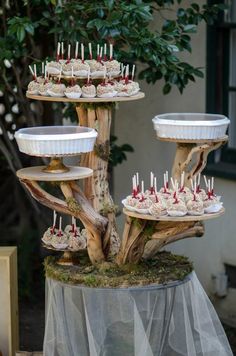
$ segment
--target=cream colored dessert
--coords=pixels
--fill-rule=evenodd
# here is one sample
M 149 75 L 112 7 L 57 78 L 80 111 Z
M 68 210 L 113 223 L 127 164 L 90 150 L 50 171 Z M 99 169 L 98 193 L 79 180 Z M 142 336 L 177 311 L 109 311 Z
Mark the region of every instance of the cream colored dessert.
M 131 96 L 137 94 L 139 90 L 140 90 L 139 85 L 137 82 L 129 81 L 128 84 L 125 80 L 121 80 L 117 85 L 117 90 L 118 94 L 116 95 L 121 96 Z
M 40 85 L 37 81 L 33 80 L 35 81 L 31 81 L 28 85 L 27 90 L 27 92 L 32 95 L 37 95 L 39 91 L 39 87 Z
M 172 199 L 168 202 L 167 211 L 168 215 L 175 217 L 179 216 L 183 216 L 187 214 L 187 209 L 186 205 L 183 200 L 177 199 Z
M 96 89 L 94 85 L 92 84 L 85 84 L 84 86 L 83 84 L 82 91 L 82 96 L 86 98 L 91 98 L 96 96 Z
M 63 84 L 57 83 L 59 84 L 52 84 L 51 88 L 48 90 L 48 94 L 53 97 L 63 97 L 64 95 L 64 93 L 66 89 L 65 85 Z
M 53 236 L 52 243 L 51 243 L 54 248 L 59 250 L 66 249 L 68 248 L 69 238 L 68 234 L 61 232 L 59 230 L 57 234 Z
M 75 60 L 77 61 L 73 62 L 73 71 L 75 76 L 80 77 L 87 77 L 88 74 L 90 70 L 89 64 L 87 62 L 80 60 Z
M 152 204 L 152 201 L 150 199 L 146 198 L 143 198 L 139 200 L 136 206 L 136 207 L 139 211 L 140 208 L 140 210 L 145 209 L 149 209 Z
M 89 60 L 85 61 L 89 64 L 90 69 L 91 77 L 103 77 L 106 72 L 106 69 L 104 65 L 99 61 L 92 59 L 93 60 Z
M 40 95 L 44 96 L 48 96 L 49 94 L 48 95 L 48 90 L 50 90 L 52 86 L 52 82 L 45 82 L 41 84 L 40 83 L 38 91 Z
M 87 248 L 86 247 L 86 241 L 83 235 L 74 233 L 75 234 L 71 234 L 69 238 L 69 249 L 73 251 L 76 251 Z
M 58 232 L 58 229 L 51 227 L 47 229 L 43 235 L 42 240 L 45 245 L 52 245 L 53 238 L 55 237 Z
M 62 69 L 62 73 L 67 76 L 71 76 L 72 75 L 72 71 L 73 63 L 70 62 L 68 63 L 63 64 Z
M 120 63 L 116 60 L 109 60 L 105 62 L 103 62 L 107 72 L 107 75 L 112 77 L 117 76 L 120 74 Z
M 135 207 L 139 201 L 137 198 L 132 195 L 131 195 L 127 197 L 126 200 L 127 205 L 132 206 L 130 207 Z
M 72 86 L 68 86 L 65 91 L 65 96 L 69 98 L 76 99 L 80 98 L 80 97 L 82 93 L 82 91 L 79 85 L 74 85 Z
M 117 92 L 112 84 L 108 83 L 102 83 L 97 86 L 97 96 L 100 97 L 112 97 L 116 96 Z
M 187 206 L 188 214 L 193 215 L 203 215 L 204 213 L 204 208 L 202 200 L 196 199 L 191 199 L 193 200 L 189 200 L 186 205 Z
M 155 217 L 157 217 L 162 216 L 167 214 L 167 211 L 165 207 L 162 203 L 163 202 L 159 201 L 157 202 L 152 204 L 149 209 L 149 213 Z
M 53 61 L 52 61 L 48 63 L 47 62 L 46 68 L 46 72 L 51 75 L 59 75 L 61 71 L 62 65 L 61 63 Z

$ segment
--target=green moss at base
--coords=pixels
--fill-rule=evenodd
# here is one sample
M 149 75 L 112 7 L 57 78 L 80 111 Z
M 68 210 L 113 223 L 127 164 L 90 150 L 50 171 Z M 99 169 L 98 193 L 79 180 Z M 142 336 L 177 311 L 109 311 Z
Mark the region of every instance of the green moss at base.
M 77 266 L 64 266 L 57 264 L 58 257 L 49 256 L 45 258 L 44 263 L 46 276 L 49 278 L 55 279 L 61 282 L 73 284 L 79 284 L 90 287 L 98 287 L 115 288 L 135 286 L 142 286 L 152 284 L 161 284 L 184 279 L 193 269 L 192 263 L 184 256 L 180 256 L 172 254 L 169 252 L 164 251 L 158 253 L 153 259 L 146 261 L 142 261 L 137 265 L 126 264 L 128 265 L 119 266 L 113 262 L 105 262 L 97 266 L 92 266 L 87 255 L 88 254 L 77 254 L 80 262 Z

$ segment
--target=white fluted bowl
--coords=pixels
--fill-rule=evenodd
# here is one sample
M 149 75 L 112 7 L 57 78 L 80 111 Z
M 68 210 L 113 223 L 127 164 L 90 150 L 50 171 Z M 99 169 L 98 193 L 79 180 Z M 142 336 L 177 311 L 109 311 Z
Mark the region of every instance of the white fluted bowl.
M 206 139 L 206 140 L 222 138 L 226 133 L 230 120 L 226 117 L 222 115 L 213 114 L 193 113 L 169 113 L 155 116 L 153 120 L 154 128 L 156 131 L 158 137 L 163 138 L 168 138 L 185 140 L 199 140 Z
M 44 126 L 40 127 L 33 127 L 20 129 L 14 134 L 20 151 L 29 155 L 44 157 L 51 157 L 73 155 L 92 151 L 93 149 L 97 134 L 96 130 L 87 127 L 77 126 Z

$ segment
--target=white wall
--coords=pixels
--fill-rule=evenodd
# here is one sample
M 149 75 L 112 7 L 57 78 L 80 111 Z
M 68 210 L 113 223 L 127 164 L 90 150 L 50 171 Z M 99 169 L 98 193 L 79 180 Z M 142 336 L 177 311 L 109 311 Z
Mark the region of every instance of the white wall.
M 151 170 L 156 173 L 159 179 L 159 187 L 163 172 L 167 169 L 171 169 L 175 148 L 174 144 L 163 142 L 156 140 L 151 119 L 157 114 L 169 112 L 205 112 L 205 80 L 199 79 L 197 82 L 189 85 L 182 96 L 175 88 L 168 96 L 164 96 L 161 91 L 163 82 L 158 82 L 154 86 L 141 82 L 141 87 L 146 95 L 145 99 L 135 102 L 121 104 L 115 118 L 115 133 L 119 138 L 119 143 L 129 143 L 134 147 L 135 151 L 133 154 L 129 154 L 127 162 L 116 168 L 114 176 L 115 200 L 117 204 L 130 192 L 132 175 L 137 171 L 147 180 Z M 236 246 L 235 237 L 236 216 L 235 212 L 236 190 L 236 183 L 232 181 L 220 179 L 216 179 L 216 187 L 218 192 L 223 195 L 224 204 L 227 210 L 226 214 L 217 220 L 206 222 L 206 232 L 203 238 L 199 239 L 189 239 L 173 244 L 171 248 L 174 252 L 187 255 L 194 262 L 194 266 L 199 278 L 208 293 L 211 292 L 211 275 L 223 270 L 223 262 L 229 262 L 236 265 Z M 184 57 L 195 66 L 205 67 L 206 63 L 206 29 L 204 24 L 202 24 L 197 35 L 193 35 L 193 49 L 192 54 Z M 122 217 L 119 222 L 122 230 Z

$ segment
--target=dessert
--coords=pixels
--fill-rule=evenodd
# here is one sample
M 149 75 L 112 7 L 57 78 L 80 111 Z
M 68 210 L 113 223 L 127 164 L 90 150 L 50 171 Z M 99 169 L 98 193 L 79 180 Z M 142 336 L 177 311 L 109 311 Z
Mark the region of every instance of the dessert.
M 56 249 L 61 250 L 67 249 L 68 245 L 68 234 L 62 231 L 62 217 L 60 217 L 59 222 L 59 229 L 57 233 L 58 234 L 54 234 L 51 245 Z
M 63 97 L 64 95 L 64 93 L 66 89 L 65 85 L 60 83 L 55 83 L 57 84 L 52 84 L 52 85 L 47 91 L 48 95 L 54 97 Z
M 47 229 L 43 235 L 42 240 L 45 245 L 52 245 L 52 242 L 54 238 L 57 234 L 58 233 L 58 229 L 56 229 L 56 221 L 57 215 L 55 211 L 53 211 L 53 225 Z
M 86 98 L 92 98 L 96 96 L 96 90 L 95 86 L 91 83 L 87 83 L 82 86 L 82 96 Z
M 197 198 L 196 194 L 196 190 L 193 195 L 193 199 L 189 200 L 188 201 L 186 205 L 187 206 L 188 214 L 191 215 L 203 215 L 204 213 L 204 207 L 203 203 L 201 199 Z
M 120 63 L 116 60 L 113 59 L 108 61 L 103 62 L 108 76 L 113 77 L 118 77 L 120 73 Z
M 79 85 L 70 85 L 72 86 L 68 86 L 65 91 L 65 96 L 71 99 L 76 99 L 80 98 L 80 97 L 82 93 L 82 91 Z
M 167 211 L 168 215 L 173 216 L 171 217 L 176 217 L 185 216 L 187 213 L 187 209 L 185 203 L 182 201 L 184 200 L 178 199 L 177 197 L 175 198 L 171 198 L 169 202 L 168 201 Z
M 149 213 L 155 217 L 157 217 L 162 216 L 167 214 L 167 211 L 165 207 L 161 201 L 159 199 L 157 202 L 152 204 L 149 209 Z
M 48 90 L 50 90 L 52 86 L 52 83 L 46 80 L 46 81 L 43 82 L 45 83 L 40 84 L 38 89 L 38 93 L 43 96 L 48 96 L 49 94 L 48 95 Z
M 46 69 L 45 69 L 49 75 L 59 75 L 61 71 L 62 67 L 61 63 L 53 61 L 46 63 Z
M 73 65 L 74 75 L 78 77 L 84 77 L 86 78 L 90 70 L 89 64 L 86 62 L 82 60 L 75 60 L 73 63 Z
M 38 80 L 34 80 L 32 81 L 28 84 L 27 91 L 29 94 L 33 95 L 37 95 L 39 92 L 39 88 L 40 84 L 36 81 Z
M 97 86 L 97 96 L 102 98 L 109 97 L 113 97 L 117 95 L 117 91 L 115 90 L 115 86 L 113 84 L 109 83 L 102 83 Z

